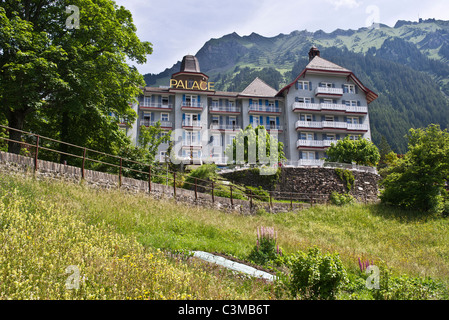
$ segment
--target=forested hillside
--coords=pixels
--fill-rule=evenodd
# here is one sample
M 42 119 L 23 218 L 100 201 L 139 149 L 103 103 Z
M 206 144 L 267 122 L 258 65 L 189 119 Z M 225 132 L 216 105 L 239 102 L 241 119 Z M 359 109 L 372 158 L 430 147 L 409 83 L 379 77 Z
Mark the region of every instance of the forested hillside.
M 254 34 L 242 37 L 234 32 L 219 39 L 210 39 L 196 54 L 202 71 L 211 77 L 217 90 L 241 91 L 257 76 L 276 89 L 280 89 L 294 79 L 308 63 L 307 53 L 312 45 L 319 47 L 322 57 L 353 71 L 364 84 L 379 94 L 379 98 L 369 106 L 374 143 L 379 144 L 383 135 L 396 153 L 405 153 L 407 149 L 405 136 L 410 128 L 424 127 L 431 123 L 438 123 L 444 128 L 449 127 L 449 106 L 448 102 L 449 90 L 449 22 L 432 20 L 418 22 L 399 21 L 393 28 L 382 24 L 378 29 L 362 28 L 358 30 L 337 30 L 331 33 L 298 31 L 269 38 Z M 172 73 L 179 71 L 179 62 L 159 75 L 145 74 L 146 83 L 151 86 L 166 85 Z

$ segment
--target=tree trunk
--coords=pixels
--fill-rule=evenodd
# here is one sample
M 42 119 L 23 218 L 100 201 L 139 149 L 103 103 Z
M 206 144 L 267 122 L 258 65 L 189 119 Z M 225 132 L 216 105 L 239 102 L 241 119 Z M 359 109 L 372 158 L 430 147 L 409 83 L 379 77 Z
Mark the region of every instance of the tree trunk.
M 23 130 L 24 126 L 25 118 L 25 113 L 21 110 L 14 111 L 9 111 L 8 116 L 8 126 L 15 129 Z M 20 143 L 9 141 L 8 144 L 8 153 L 20 154 L 22 146 Z M 15 130 L 9 130 L 9 139 L 16 141 L 22 141 L 22 133 Z

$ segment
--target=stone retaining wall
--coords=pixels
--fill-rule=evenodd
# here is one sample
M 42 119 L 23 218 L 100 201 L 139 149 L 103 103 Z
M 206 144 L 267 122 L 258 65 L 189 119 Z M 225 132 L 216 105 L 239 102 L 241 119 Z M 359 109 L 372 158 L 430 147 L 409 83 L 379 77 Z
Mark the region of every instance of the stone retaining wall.
M 29 157 L 22 156 L 4 152 L 0 152 L 0 174 L 16 174 L 35 175 L 36 179 L 51 179 L 62 180 L 77 183 L 81 183 L 94 188 L 103 188 L 108 189 L 115 188 L 119 188 L 119 178 L 117 175 L 89 170 L 85 170 L 83 180 L 81 168 L 71 166 L 38 159 L 37 171 L 34 170 L 34 159 Z M 245 214 L 253 214 L 260 210 L 273 213 L 286 212 L 293 210 L 298 210 L 310 206 L 306 204 L 294 203 L 273 203 L 271 207 L 269 203 L 234 199 L 231 205 L 231 199 L 214 196 L 212 200 L 212 195 L 198 192 L 195 196 L 195 191 L 178 188 L 174 189 L 173 187 L 155 183 L 151 183 L 151 197 L 156 198 L 173 199 L 176 191 L 176 201 L 180 201 L 186 204 L 214 208 L 227 211 L 235 211 Z M 132 178 L 122 177 L 121 190 L 134 193 L 149 193 L 148 181 L 134 179 Z

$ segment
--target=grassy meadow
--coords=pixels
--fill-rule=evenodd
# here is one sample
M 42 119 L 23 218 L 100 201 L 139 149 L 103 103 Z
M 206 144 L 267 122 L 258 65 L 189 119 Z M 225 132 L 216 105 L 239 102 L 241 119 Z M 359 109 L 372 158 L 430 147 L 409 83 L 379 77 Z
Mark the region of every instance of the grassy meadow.
M 338 252 L 347 271 L 355 274 L 359 268 L 358 258 L 367 259 L 388 266 L 395 274 L 413 277 L 431 277 L 449 285 L 449 220 L 385 207 L 379 204 L 356 204 L 343 207 L 329 206 L 317 206 L 298 212 L 272 215 L 263 212 L 253 216 L 230 213 L 175 202 L 171 200 L 155 200 L 144 194 L 133 195 L 115 190 L 95 190 L 84 186 L 61 182 L 37 181 L 30 177 L 17 177 L 1 174 L 0 180 L 0 299 L 267 299 L 286 298 L 275 284 L 236 275 L 229 271 L 189 257 L 182 252 L 193 250 L 216 252 L 245 259 L 256 244 L 256 229 L 261 226 L 272 227 L 278 232 L 278 242 L 286 255 L 315 246 L 326 252 Z M 66 284 L 72 273 L 66 273 L 67 266 L 76 266 L 80 274 L 79 290 L 67 289 Z M 349 298 L 343 292 L 339 299 Z

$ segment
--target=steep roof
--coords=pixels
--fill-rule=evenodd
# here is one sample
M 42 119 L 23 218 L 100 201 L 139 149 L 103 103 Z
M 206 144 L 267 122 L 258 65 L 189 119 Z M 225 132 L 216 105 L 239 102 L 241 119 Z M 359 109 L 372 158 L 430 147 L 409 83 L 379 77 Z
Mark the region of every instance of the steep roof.
M 180 72 L 188 72 L 201 73 L 200 68 L 198 60 L 195 56 L 191 55 L 186 55 L 188 56 L 184 56 L 182 61 L 181 64 Z
M 239 94 L 242 96 L 246 96 L 267 97 L 272 97 L 276 96 L 277 92 L 278 91 L 267 84 L 262 80 L 260 78 L 256 77 L 251 84 L 250 84 Z
M 350 73 L 351 71 L 338 65 L 320 57 L 321 56 L 315 56 L 309 63 L 306 67 L 306 69 L 315 70 L 338 71 L 336 72 L 346 72 Z

